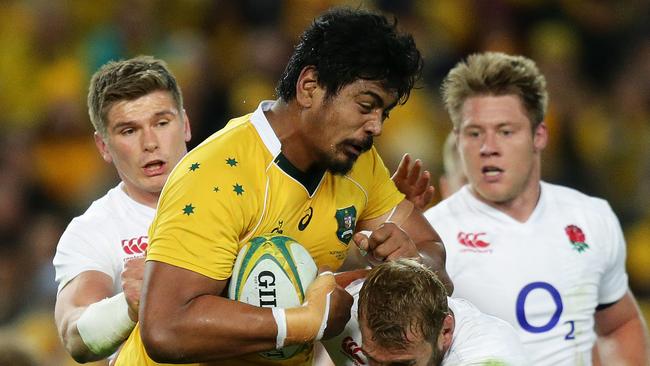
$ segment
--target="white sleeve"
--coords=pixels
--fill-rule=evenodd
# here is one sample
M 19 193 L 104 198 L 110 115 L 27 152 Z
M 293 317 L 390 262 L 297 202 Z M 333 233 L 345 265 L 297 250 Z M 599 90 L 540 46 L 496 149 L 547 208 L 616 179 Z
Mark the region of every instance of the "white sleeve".
M 606 265 L 600 282 L 598 300 L 598 304 L 611 304 L 621 299 L 626 293 L 628 286 L 628 278 L 625 267 L 626 253 L 626 245 L 622 230 L 618 218 L 606 202 L 605 215 L 606 222 L 603 226 L 603 245 L 607 247 Z
M 53 261 L 56 273 L 55 278 L 58 284 L 58 293 L 68 283 L 82 272 L 93 270 L 99 271 L 105 273 L 114 280 L 119 274 L 114 273 L 113 259 L 108 252 L 110 248 L 109 237 L 102 234 L 99 228 L 91 228 L 85 227 L 74 219 L 60 238 Z

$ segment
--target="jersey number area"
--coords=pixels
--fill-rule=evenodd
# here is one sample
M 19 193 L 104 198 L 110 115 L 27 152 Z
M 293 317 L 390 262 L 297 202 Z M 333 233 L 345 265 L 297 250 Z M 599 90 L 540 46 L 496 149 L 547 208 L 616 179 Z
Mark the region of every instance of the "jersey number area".
M 563 305 L 562 299 L 558 290 L 551 284 L 544 282 L 532 282 L 522 288 L 517 297 L 516 304 L 516 314 L 519 325 L 525 330 L 532 333 L 540 333 L 547 332 L 554 328 L 558 323 L 564 308 Z M 525 304 L 527 299 L 531 292 L 536 290 L 541 291 L 545 291 L 549 294 L 555 305 L 555 310 L 548 321 L 542 325 L 533 325 L 528 321 L 525 310 Z M 571 340 L 575 339 L 574 330 L 575 332 L 575 325 L 573 320 L 570 320 L 563 323 L 570 327 L 565 335 L 565 340 Z

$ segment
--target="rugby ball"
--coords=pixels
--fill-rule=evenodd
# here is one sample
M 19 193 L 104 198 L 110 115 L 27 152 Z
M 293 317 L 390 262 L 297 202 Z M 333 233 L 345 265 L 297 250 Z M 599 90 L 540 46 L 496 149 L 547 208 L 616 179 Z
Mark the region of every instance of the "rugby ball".
M 317 275 L 317 267 L 309 252 L 300 244 L 289 237 L 277 234 L 270 234 L 255 237 L 249 240 L 239 252 L 233 268 L 229 286 L 229 298 L 249 304 L 262 307 L 276 307 L 287 308 L 299 306 L 303 303 L 306 290 Z M 280 360 L 290 358 L 303 350 L 303 345 L 285 347 L 281 350 L 276 350 L 259 353 L 263 358 Z

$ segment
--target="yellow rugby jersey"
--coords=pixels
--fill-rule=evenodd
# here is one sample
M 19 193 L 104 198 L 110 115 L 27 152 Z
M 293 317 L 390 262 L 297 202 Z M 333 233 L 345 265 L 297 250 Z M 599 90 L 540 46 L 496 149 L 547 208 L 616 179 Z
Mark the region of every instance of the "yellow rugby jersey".
M 155 260 L 194 271 L 216 280 L 230 279 L 233 264 L 240 249 L 251 237 L 272 232 L 278 232 L 293 238 L 308 250 L 318 266 L 327 265 L 334 270 L 338 269 L 345 258 L 357 222 L 378 217 L 388 212 L 404 199 L 391 180 L 388 171 L 374 147 L 360 156 L 349 173 L 343 176 L 324 171 L 312 171 L 304 173 L 295 168 L 282 154 L 280 142 L 262 111 L 271 107 L 271 102 L 263 102 L 254 113 L 230 121 L 226 127 L 213 135 L 186 155 L 172 172 L 161 194 L 156 216 L 150 228 L 147 260 Z M 250 364 L 299 365 L 311 363 L 312 351 L 310 347 L 288 360 L 271 362 L 257 355 L 248 356 L 220 364 Z M 120 353 L 117 365 L 131 365 L 126 353 L 145 352 L 139 337 L 134 331 Z M 151 360 L 146 365 L 156 365 Z

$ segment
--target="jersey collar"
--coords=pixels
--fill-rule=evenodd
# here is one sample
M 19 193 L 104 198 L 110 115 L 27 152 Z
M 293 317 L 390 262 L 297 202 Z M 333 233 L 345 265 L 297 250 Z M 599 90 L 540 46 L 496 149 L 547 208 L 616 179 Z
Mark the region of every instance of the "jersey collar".
M 281 142 L 275 134 L 266 117 L 264 112 L 269 110 L 275 101 L 268 100 L 260 103 L 260 104 L 251 117 L 251 121 L 261 138 L 263 142 L 274 158 L 275 164 L 288 175 L 297 181 L 306 189 L 310 196 L 314 194 L 326 172 L 326 170 L 318 168 L 312 168 L 306 172 L 302 172 L 291 163 L 281 152 Z

